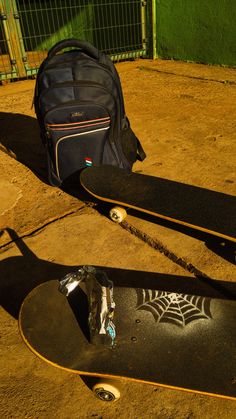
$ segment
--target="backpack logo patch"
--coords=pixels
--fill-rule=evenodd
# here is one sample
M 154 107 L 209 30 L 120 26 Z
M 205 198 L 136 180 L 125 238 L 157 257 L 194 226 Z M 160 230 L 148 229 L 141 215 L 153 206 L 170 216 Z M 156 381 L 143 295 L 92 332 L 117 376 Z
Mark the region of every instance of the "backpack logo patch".
M 84 115 L 84 112 L 73 112 L 72 114 L 71 112 L 71 117 L 80 117 Z

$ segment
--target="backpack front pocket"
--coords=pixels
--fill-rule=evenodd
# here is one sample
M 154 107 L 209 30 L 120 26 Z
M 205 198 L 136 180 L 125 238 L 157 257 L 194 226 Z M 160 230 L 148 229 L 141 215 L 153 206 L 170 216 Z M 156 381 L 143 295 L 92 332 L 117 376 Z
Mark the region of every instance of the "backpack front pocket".
M 94 164 L 99 166 L 102 162 L 104 148 L 110 126 L 110 116 L 106 113 L 101 111 L 101 107 L 98 107 L 99 112 L 95 112 L 93 107 L 92 118 L 90 113 L 90 119 L 82 120 L 81 114 L 85 113 L 78 110 L 73 112 L 76 122 L 55 123 L 55 113 L 54 113 L 54 118 L 50 118 L 52 122 L 46 122 L 47 136 L 47 141 L 50 155 L 54 168 L 56 174 L 61 182 L 77 171 Z M 64 120 L 68 120 L 64 115 Z

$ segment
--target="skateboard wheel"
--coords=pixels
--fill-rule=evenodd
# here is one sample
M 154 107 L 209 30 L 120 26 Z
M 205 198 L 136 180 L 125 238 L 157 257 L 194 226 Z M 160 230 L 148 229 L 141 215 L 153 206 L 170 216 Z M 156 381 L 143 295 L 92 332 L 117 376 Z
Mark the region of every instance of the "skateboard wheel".
M 115 207 L 110 210 L 110 217 L 112 221 L 119 223 L 123 221 L 126 218 L 127 214 L 126 210 L 124 208 L 120 207 Z
M 93 385 L 92 390 L 97 398 L 98 398 L 102 401 L 108 402 L 112 402 L 117 401 L 120 397 L 120 392 L 115 383 L 111 381 L 100 381 Z

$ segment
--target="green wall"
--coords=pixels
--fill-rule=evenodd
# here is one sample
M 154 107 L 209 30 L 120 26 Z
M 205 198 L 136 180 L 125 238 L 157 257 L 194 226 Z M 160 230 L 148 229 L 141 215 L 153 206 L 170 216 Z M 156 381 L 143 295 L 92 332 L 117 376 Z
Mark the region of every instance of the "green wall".
M 202 63 L 226 65 L 227 66 L 236 66 L 236 0 L 156 0 L 156 21 L 157 55 L 161 58 L 169 58 L 193 61 Z

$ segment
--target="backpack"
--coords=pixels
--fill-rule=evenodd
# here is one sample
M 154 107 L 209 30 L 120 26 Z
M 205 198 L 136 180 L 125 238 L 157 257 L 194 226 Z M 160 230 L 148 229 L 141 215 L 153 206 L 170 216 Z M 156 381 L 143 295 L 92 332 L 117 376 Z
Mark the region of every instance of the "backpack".
M 59 42 L 50 49 L 46 58 L 42 63 L 37 74 L 34 98 L 34 105 L 42 140 L 45 145 L 48 164 L 48 173 L 49 183 L 54 186 L 59 186 L 64 182 L 73 177 L 75 173 L 88 166 L 105 164 L 112 165 L 131 171 L 133 163 L 137 160 L 144 160 L 145 154 L 139 141 L 132 130 L 128 119 L 125 113 L 124 102 L 120 80 L 117 72 L 110 58 L 87 42 L 75 39 L 68 39 Z M 70 49 L 62 53 L 64 48 Z

